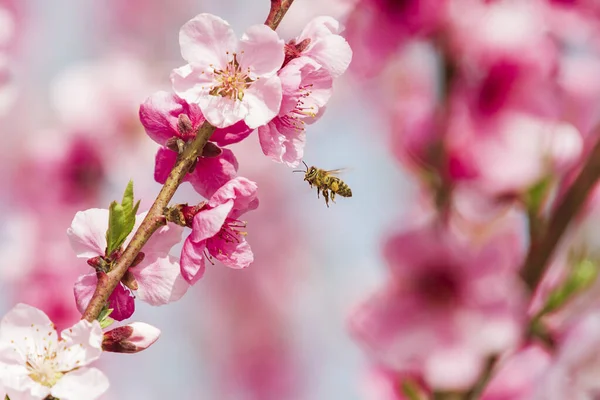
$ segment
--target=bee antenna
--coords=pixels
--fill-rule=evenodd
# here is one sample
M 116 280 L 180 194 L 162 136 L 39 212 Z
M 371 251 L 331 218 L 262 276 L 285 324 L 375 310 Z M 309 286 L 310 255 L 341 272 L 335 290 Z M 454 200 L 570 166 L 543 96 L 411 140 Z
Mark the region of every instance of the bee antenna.
M 294 170 L 291 172 L 306 172 L 303 170 Z
M 309 168 L 307 164 L 303 161 L 301 162 L 305 165 L 307 172 Z

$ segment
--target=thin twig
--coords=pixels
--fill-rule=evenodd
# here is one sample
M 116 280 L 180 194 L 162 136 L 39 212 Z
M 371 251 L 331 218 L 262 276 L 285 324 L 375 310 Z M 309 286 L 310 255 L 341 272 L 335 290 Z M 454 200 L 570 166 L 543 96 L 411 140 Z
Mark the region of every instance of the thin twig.
M 573 183 L 562 199 L 554 212 L 551 216 L 544 234 L 538 236 L 537 240 L 532 241 L 521 275 L 530 289 L 534 290 L 542 277 L 549 261 L 568 225 L 579 212 L 584 204 L 588 195 L 600 177 L 600 139 L 590 153 L 586 163 Z
M 271 6 L 269 14 L 264 24 L 268 26 L 275 30 L 276 30 L 280 23 L 283 18 L 292 4 L 294 0 L 271 0 Z

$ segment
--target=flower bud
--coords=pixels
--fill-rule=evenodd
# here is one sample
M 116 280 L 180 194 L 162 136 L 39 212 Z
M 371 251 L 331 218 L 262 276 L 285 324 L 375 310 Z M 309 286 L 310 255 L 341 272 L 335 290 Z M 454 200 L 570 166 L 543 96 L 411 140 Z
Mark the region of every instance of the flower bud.
M 187 114 L 180 114 L 178 118 L 177 127 L 179 133 L 184 137 L 190 136 L 188 135 L 193 132 L 193 126 L 191 121 Z
M 134 322 L 130 324 L 116 328 L 104 333 L 102 348 L 104 351 L 121 353 L 136 353 L 149 347 L 160 337 L 160 330 L 148 324 L 140 322 Z
M 222 150 L 219 146 L 214 143 L 209 141 L 205 145 L 203 149 L 202 156 L 202 157 L 209 158 L 217 157 L 221 155 L 222 154 Z

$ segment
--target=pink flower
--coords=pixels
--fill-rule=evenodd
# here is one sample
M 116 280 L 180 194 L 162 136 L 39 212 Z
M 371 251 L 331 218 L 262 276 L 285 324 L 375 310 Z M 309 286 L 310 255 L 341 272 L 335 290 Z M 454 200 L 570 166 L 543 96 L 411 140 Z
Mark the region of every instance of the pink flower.
M 279 115 L 266 125 L 259 127 L 258 132 L 261 145 L 264 153 L 275 161 L 282 162 L 291 167 L 297 166 L 302 158 L 305 141 L 305 123 L 312 123 L 318 119 L 321 112 L 332 94 L 332 78 L 329 72 L 318 64 L 307 57 L 300 57 L 289 62 L 279 73 L 283 89 L 283 99 Z
M 510 235 L 493 237 L 481 245 L 459 241 L 450 233 L 432 224 L 393 236 L 385 244 L 385 252 L 392 274 L 392 281 L 358 308 L 351 321 L 354 336 L 383 364 L 395 370 L 417 372 L 430 387 L 450 390 L 467 388 L 476 380 L 488 356 L 510 348 L 518 342 L 524 317 L 521 288 L 518 282 L 514 253 L 521 251 Z
M 115 309 L 110 316 L 117 320 L 122 320 L 130 317 L 134 310 L 134 299 L 131 290 L 135 290 L 138 297 L 143 301 L 153 305 L 163 305 L 180 299 L 189 287 L 180 274 L 178 260 L 168 254 L 172 247 L 181 241 L 182 228 L 174 225 L 168 225 L 159 229 L 150 239 L 143 249 L 143 256 L 138 256 L 137 263 L 129 268 L 128 272 L 120 284 L 109 298 L 110 308 Z M 76 214 L 70 227 L 67 232 L 73 248 L 79 258 L 86 258 L 91 266 L 107 261 L 108 257 L 105 253 L 106 245 L 106 232 L 108 228 L 108 210 L 100 209 L 90 209 Z M 96 272 L 90 274 L 82 275 L 75 284 L 75 295 L 78 308 L 83 313 L 93 294 L 98 280 Z M 146 213 L 136 215 L 136 226 L 134 232 L 144 218 Z M 131 233 L 125 245 L 131 238 Z
M 332 17 L 324 16 L 320 16 L 311 20 L 302 31 L 299 36 L 291 40 L 285 46 L 286 57 L 285 64 L 298 57 L 309 57 L 315 61 L 331 74 L 332 77 L 337 78 L 345 72 L 349 65 L 352 58 L 352 51 L 346 40 L 339 34 L 343 29 L 339 22 Z
M 355 53 L 354 64 L 358 71 L 369 74 L 379 71 L 398 46 L 406 42 L 413 37 L 427 35 L 434 33 L 444 18 L 448 0 L 408 0 L 404 1 L 374 0 L 360 0 L 348 18 L 347 27 L 347 38 Z
M 532 399 L 537 400 L 589 399 L 594 399 L 600 392 L 600 382 L 597 377 L 600 372 L 600 359 L 597 354 L 600 349 L 600 315 L 597 311 L 582 316 L 570 326 L 559 341 L 559 345 L 553 363 L 543 377 Z
M 245 239 L 245 232 L 240 231 L 247 225 L 238 219 L 243 214 L 258 207 L 257 188 L 256 184 L 243 177 L 237 177 L 221 187 L 195 215 L 191 224 L 192 232 L 185 240 L 181 255 L 181 273 L 187 282 L 193 284 L 202 277 L 205 269 L 205 258 L 212 262 L 213 257 L 230 268 L 246 268 L 253 260 L 253 256 L 250 246 Z
M 206 119 L 213 125 L 219 128 L 228 127 L 242 120 L 252 129 L 265 124 L 278 114 L 281 101 L 281 83 L 276 73 L 281 67 L 284 60 L 283 42 L 274 31 L 264 25 L 256 25 L 249 27 L 239 42 L 228 23 L 220 18 L 210 14 L 200 14 L 182 26 L 180 33 L 180 43 L 182 55 L 188 64 L 173 71 L 171 75 L 174 91 L 189 102 L 198 104 Z
M 118 327 L 104 333 L 102 348 L 105 351 L 123 353 L 136 353 L 146 349 L 158 340 L 160 334 L 160 330 L 148 324 L 140 322 L 134 322 L 127 325 Z
M 0 381 L 11 400 L 42 399 L 51 396 L 65 400 L 91 400 L 99 398 L 108 388 L 109 384 L 104 374 L 96 368 L 85 367 L 101 356 L 102 332 L 98 322 L 79 321 L 69 329 L 62 331 L 59 338 L 52 322 L 42 311 L 24 304 L 18 304 L 0 321 Z
M 541 347 L 534 345 L 530 345 L 504 360 L 500 362 L 499 369 L 493 375 L 492 379 L 487 386 L 481 397 L 482 400 L 530 400 L 539 386 L 540 382 L 551 362 L 551 357 L 549 353 Z
M 155 181 L 164 184 L 177 159 L 177 153 L 170 149 L 176 144 L 169 144 L 174 139 L 180 139 L 184 143 L 195 138 L 197 130 L 205 120 L 197 104 L 190 104 L 176 95 L 165 92 L 157 92 L 146 100 L 140 107 L 140 119 L 150 137 L 164 147 L 157 151 L 155 167 Z M 237 175 L 238 163 L 232 151 L 227 149 L 219 149 L 222 153 L 215 157 L 199 157 L 196 165 L 193 171 L 185 176 L 184 181 L 189 181 L 197 192 L 207 199 L 222 185 Z M 241 121 L 225 129 L 217 129 L 211 137 L 211 142 L 221 146 L 241 141 L 253 131 Z

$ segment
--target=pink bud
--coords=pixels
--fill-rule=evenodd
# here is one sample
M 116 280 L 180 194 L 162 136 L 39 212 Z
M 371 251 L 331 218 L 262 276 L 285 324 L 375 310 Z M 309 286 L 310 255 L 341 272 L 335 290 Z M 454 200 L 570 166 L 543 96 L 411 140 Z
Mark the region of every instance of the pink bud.
M 116 328 L 104 333 L 102 348 L 105 351 L 121 353 L 136 353 L 149 347 L 160 337 L 160 330 L 148 324 L 140 322 L 134 322 L 130 324 Z

